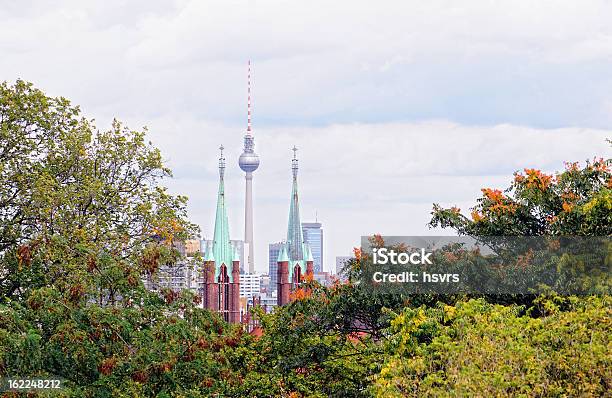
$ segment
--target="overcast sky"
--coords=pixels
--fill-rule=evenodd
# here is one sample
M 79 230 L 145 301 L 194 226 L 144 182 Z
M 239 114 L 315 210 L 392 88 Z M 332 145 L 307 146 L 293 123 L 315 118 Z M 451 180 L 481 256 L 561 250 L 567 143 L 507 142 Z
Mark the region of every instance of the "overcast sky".
M 291 146 L 299 147 L 302 221 L 314 221 L 316 213 L 325 230 L 325 268 L 333 268 L 335 256 L 348 255 L 362 236 L 377 233 L 392 235 L 441 234 L 426 227 L 433 202 L 459 206 L 467 213 L 483 187 L 506 188 L 514 171 L 530 166 L 548 171 L 563 169 L 563 162 L 612 156 L 605 139 L 612 136 L 612 1 L 489 1 L 248 1 L 16 1 L 0 0 L 0 80 L 27 79 L 51 96 L 63 95 L 81 106 L 86 117 L 95 119 L 99 129 L 106 129 L 114 116 L 133 128 L 149 127 L 151 141 L 160 148 L 175 177 L 167 183 L 173 192 L 188 195 L 191 219 L 202 227 L 203 237 L 212 237 L 216 196 L 218 145 L 227 147 L 227 192 L 232 239 L 243 239 L 244 177 L 237 165 L 246 125 L 246 62 L 253 60 L 254 133 L 261 164 L 254 177 L 256 268 L 267 271 L 267 244 L 285 239 L 291 184 Z

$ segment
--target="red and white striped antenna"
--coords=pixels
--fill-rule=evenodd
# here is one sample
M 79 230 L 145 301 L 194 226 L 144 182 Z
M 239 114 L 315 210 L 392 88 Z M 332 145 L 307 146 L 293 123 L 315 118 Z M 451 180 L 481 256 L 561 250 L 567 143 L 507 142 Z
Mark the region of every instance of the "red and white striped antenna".
M 248 64 L 248 74 L 247 78 L 248 82 L 248 88 L 247 111 L 248 115 L 247 124 L 247 134 L 251 134 L 251 63 L 249 59 Z

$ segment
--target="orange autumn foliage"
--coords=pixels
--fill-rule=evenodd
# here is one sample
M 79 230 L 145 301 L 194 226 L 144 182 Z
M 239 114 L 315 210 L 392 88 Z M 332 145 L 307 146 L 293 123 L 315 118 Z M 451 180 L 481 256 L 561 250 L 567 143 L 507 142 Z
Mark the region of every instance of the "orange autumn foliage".
M 491 206 L 488 207 L 488 210 L 496 214 L 502 214 L 508 212 L 513 213 L 517 210 L 517 205 L 504 195 L 502 191 L 497 189 L 494 190 L 487 188 L 482 189 L 483 194 L 489 201 L 493 202 Z M 483 218 L 478 215 L 476 217 L 479 221 Z M 474 217 L 474 211 L 471 217 L 476 221 L 477 221 Z
M 564 162 L 566 171 L 572 172 L 574 171 L 578 171 L 579 167 L 579 163 L 577 162 Z
M 527 169 L 527 168 L 523 170 L 527 176 L 522 176 L 519 174 L 515 177 L 515 181 L 520 182 L 524 181 L 527 187 L 531 188 L 535 188 L 544 191 L 550 186 L 553 181 L 553 176 L 542 173 L 540 170 L 534 169 Z
M 454 253 L 450 252 L 446 252 L 445 254 L 444 252 L 444 257 L 445 257 L 447 261 L 453 262 L 458 260 L 460 258 Z
M 576 202 L 579 198 L 579 197 L 580 196 L 573 192 L 565 192 L 561 194 L 561 198 L 568 202 L 568 203 L 572 203 Z
M 374 234 L 370 240 L 373 246 L 375 247 L 379 247 L 379 248 L 384 246 L 384 240 L 380 234 Z
M 525 268 L 530 265 L 534 257 L 534 253 L 533 249 L 529 249 L 524 255 L 519 255 L 517 259 L 517 265 L 523 268 Z
M 517 205 L 512 203 L 507 204 L 501 203 L 497 203 L 489 208 L 491 211 L 497 214 L 502 214 L 506 212 L 513 213 L 517 210 Z
M 109 358 L 105 358 L 100 364 L 98 368 L 98 369 L 102 374 L 107 376 L 110 375 L 117 364 L 117 358 L 113 357 Z
M 298 301 L 303 300 L 311 296 L 312 292 L 308 289 L 305 289 L 301 287 L 297 287 L 290 295 L 290 300 L 293 301 Z
M 594 170 L 605 173 L 610 172 L 610 169 L 603 158 L 598 158 L 600 159 L 593 159 L 593 166 Z
M 153 227 L 153 234 L 158 236 L 162 239 L 163 243 L 167 245 L 171 245 L 174 241 L 177 235 L 184 231 L 184 227 L 175 219 L 172 219 L 161 226 Z
M 488 199 L 494 202 L 499 202 L 503 200 L 504 196 L 501 190 L 495 189 L 495 190 L 487 188 L 484 188 L 480 191 L 482 191 L 484 196 Z

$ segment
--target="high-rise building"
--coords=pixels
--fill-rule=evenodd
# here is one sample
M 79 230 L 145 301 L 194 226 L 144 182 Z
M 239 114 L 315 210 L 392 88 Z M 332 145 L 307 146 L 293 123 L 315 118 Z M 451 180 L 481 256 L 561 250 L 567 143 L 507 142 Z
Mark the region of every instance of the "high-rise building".
M 323 233 L 322 224 L 318 222 L 312 223 L 302 223 L 302 228 L 304 240 L 310 247 L 314 261 L 314 273 L 321 273 L 324 271 L 323 260 Z
M 254 138 L 251 127 L 251 69 L 249 60 L 248 67 L 248 76 L 247 80 L 248 84 L 247 94 L 247 130 L 244 139 L 244 148 L 239 160 L 239 166 L 245 173 L 245 228 L 244 243 L 247 254 L 247 262 L 248 266 L 244 269 L 250 273 L 255 273 L 254 258 L 253 227 L 252 181 L 253 179 L 253 173 L 259 166 L 259 158 L 254 151 Z
M 271 292 L 273 293 L 266 293 L 262 294 L 259 298 L 259 303 L 266 313 L 271 313 L 274 308 L 278 305 L 277 300 L 277 296 L 276 291 Z
M 327 272 L 323 272 L 321 273 L 315 273 L 314 276 L 314 280 L 324 286 L 330 286 L 332 282 L 332 276 Z
M 312 277 L 314 272 L 313 267 L 313 258 L 309 245 L 304 241 L 300 219 L 299 211 L 298 188 L 297 180 L 298 172 L 298 160 L 296 154 L 297 148 L 293 147 L 294 155 L 292 162 L 292 167 L 293 181 L 290 205 L 287 235 L 287 239 L 279 253 L 277 261 L 278 266 L 277 273 L 277 300 L 279 307 L 289 302 L 290 292 L 301 284 L 303 275 Z
M 277 262 L 279 254 L 281 250 L 285 243 L 278 242 L 280 243 L 275 243 L 269 244 L 269 250 L 268 254 L 269 266 L 270 286 L 272 290 L 277 290 L 277 276 L 278 264 Z
M 201 252 L 201 245 L 200 240 L 196 239 L 189 239 L 187 240 L 174 242 L 173 244 L 175 248 L 179 251 L 179 253 L 183 256 L 193 257 L 196 253 Z
M 161 265 L 158 271 L 154 277 L 148 277 L 143 280 L 144 285 L 148 290 L 159 291 L 166 288 L 178 292 L 185 290 L 190 290 L 197 295 L 199 286 L 198 282 L 200 273 L 199 270 L 200 266 L 190 259 L 182 259 L 174 265 Z
M 259 296 L 261 291 L 261 274 L 256 274 L 244 273 L 240 275 L 240 296 L 250 298 L 254 296 Z
M 173 247 L 183 256 L 177 263 L 170 265 L 166 264 L 162 264 L 155 276 L 149 275 L 143 279 L 145 287 L 150 290 L 157 291 L 167 288 L 177 292 L 183 290 L 190 290 L 197 295 L 198 291 L 198 284 L 200 264 L 197 264 L 193 257 L 196 253 L 200 252 L 200 241 L 196 239 L 189 239 L 182 241 L 177 241 L 173 242 Z
M 240 260 L 237 248 L 230 243 L 229 225 L 226 206 L 224 184 L 225 160 L 223 156 L 223 146 L 220 147 L 221 154 L 219 160 L 219 186 L 216 211 L 215 226 L 212 244 L 210 240 L 204 250 L 204 268 L 202 284 L 202 290 L 203 306 L 213 311 L 219 312 L 226 321 L 233 323 L 241 322 L 240 281 Z
M 271 279 L 269 275 L 267 274 L 262 274 L 261 277 L 261 284 L 260 291 L 263 293 L 271 293 L 271 291 L 276 289 L 271 289 Z
M 342 273 L 343 270 L 347 262 L 350 261 L 351 257 L 349 256 L 337 256 L 336 259 L 336 267 L 335 272 L 338 279 L 342 280 L 346 280 L 346 278 Z

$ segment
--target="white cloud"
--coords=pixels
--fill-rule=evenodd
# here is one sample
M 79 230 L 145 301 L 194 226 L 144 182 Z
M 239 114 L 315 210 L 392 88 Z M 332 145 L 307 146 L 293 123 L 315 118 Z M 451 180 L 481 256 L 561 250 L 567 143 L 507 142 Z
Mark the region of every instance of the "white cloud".
M 256 249 L 256 265 L 262 269 L 267 263 L 267 244 L 285 239 L 291 183 L 291 147 L 297 144 L 300 163 L 299 183 L 302 221 L 313 221 L 316 213 L 325 227 L 325 264 L 333 264 L 334 256 L 346 254 L 359 243 L 359 236 L 376 233 L 401 235 L 443 233 L 426 228 L 433 202 L 448 206 L 456 205 L 467 211 L 480 195 L 483 187 L 506 188 L 511 181 L 513 172 L 525 168 L 538 168 L 548 172 L 563 170 L 564 161 L 584 161 L 595 156 L 612 156 L 610 148 L 604 139 L 612 136 L 612 131 L 576 128 L 542 129 L 511 125 L 471 126 L 441 121 L 429 121 L 419 123 L 341 124 L 318 127 L 256 128 L 256 150 L 261 160 L 261 167 L 255 172 L 254 197 Z M 229 204 L 232 236 L 239 238 L 243 230 L 244 178 L 237 165 L 242 143 L 242 132 L 238 129 L 208 124 L 185 116 L 178 119 L 154 119 L 149 122 L 152 140 L 161 147 L 177 178 L 169 184 L 174 191 L 190 196 L 190 214 L 207 236 L 213 229 L 218 176 L 217 169 L 218 145 L 223 143 L 227 149 L 226 191 Z
M 259 122 L 293 124 L 398 121 L 432 119 L 448 119 L 469 124 L 491 124 L 506 123 L 558 127 L 569 125 L 611 127 L 611 118 L 604 104 L 611 99 L 612 81 L 608 78 L 612 60 L 612 3 L 603 0 L 565 1 L 379 1 L 316 1 L 306 2 L 272 1 L 127 1 L 83 2 L 72 0 L 52 4 L 42 1 L 12 3 L 5 0 L 0 8 L 0 71 L 2 79 L 26 78 L 56 94 L 67 95 L 99 115 L 157 116 L 185 111 L 208 120 L 233 123 L 243 115 L 245 59 L 252 58 L 255 64 L 255 100 Z
M 320 1 L 125 1 L 86 2 L 71 0 L 57 2 L 0 0 L 0 80 L 25 78 L 52 95 L 64 95 L 82 106 L 86 117 L 95 117 L 102 129 L 116 116 L 133 127 L 149 125 L 154 143 L 160 147 L 177 174 L 171 189 L 190 196 L 191 217 L 207 232 L 212 230 L 217 180 L 217 148 L 221 142 L 228 148 L 228 193 L 233 236 L 242 236 L 243 180 L 235 164 L 241 148 L 245 113 L 245 62 L 253 58 L 254 120 L 258 152 L 262 162 L 254 180 L 258 267 L 267 263 L 266 244 L 284 238 L 290 183 L 290 146 L 300 146 L 302 217 L 310 221 L 317 212 L 326 229 L 326 262 L 332 265 L 334 256 L 347 253 L 363 233 L 410 234 L 425 233 L 432 202 L 469 207 L 483 186 L 506 187 L 513 170 L 532 166 L 550 171 L 560 169 L 564 160 L 579 160 L 610 152 L 605 140 L 612 128 L 612 79 L 608 78 L 612 62 L 612 3 L 604 0 L 546 1 Z

